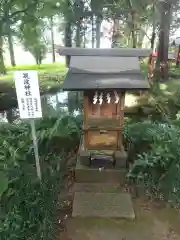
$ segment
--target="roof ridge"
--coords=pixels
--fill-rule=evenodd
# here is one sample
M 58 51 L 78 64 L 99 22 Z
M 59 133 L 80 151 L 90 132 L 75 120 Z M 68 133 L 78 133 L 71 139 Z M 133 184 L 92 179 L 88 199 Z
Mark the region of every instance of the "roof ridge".
M 124 57 L 148 57 L 152 51 L 151 49 L 130 48 L 90 48 L 79 48 L 63 47 L 58 50 L 58 53 L 63 56 L 96 56 L 117 57 L 115 56 Z

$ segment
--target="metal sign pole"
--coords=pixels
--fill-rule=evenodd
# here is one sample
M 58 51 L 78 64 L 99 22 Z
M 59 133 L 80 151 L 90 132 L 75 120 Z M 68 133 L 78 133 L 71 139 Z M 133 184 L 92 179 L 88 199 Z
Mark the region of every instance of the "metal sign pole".
M 42 178 L 40 165 L 39 156 L 38 149 L 37 140 L 36 133 L 35 122 L 34 120 L 30 120 L 31 129 L 32 133 L 33 144 L 34 148 L 35 159 L 37 172 L 37 175 L 40 181 Z

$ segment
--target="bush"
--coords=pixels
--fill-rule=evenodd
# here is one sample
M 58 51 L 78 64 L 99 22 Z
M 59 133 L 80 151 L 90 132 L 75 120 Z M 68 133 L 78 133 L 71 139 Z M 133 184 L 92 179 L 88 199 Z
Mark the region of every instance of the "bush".
M 151 194 L 157 193 L 159 197 L 163 195 L 164 199 L 168 201 L 172 201 L 175 203 L 180 203 L 180 185 L 179 187 L 180 176 L 180 127 L 179 129 L 180 124 L 171 124 L 167 123 L 165 124 L 159 123 L 155 123 L 148 121 L 150 122 L 143 122 L 132 124 L 126 127 L 126 138 L 129 143 L 129 147 L 131 154 L 133 151 L 133 156 L 137 156 L 135 162 L 131 165 L 128 176 L 130 179 L 134 179 L 138 184 L 144 185 L 145 189 L 148 189 Z
M 138 112 L 136 119 L 149 119 L 155 121 L 167 122 L 167 121 L 175 119 L 180 107 L 180 86 L 177 82 L 171 81 L 173 82 L 169 82 L 166 84 L 154 84 L 152 88 L 150 89 L 148 93 L 145 94 L 138 99 L 137 100 L 138 104 L 137 108 Z
M 30 126 L 24 123 L 17 124 L 0 124 L 0 131 L 1 135 L 0 142 L 1 146 L 0 153 L 0 176 L 1 180 L 5 178 L 8 183 L 1 191 L 0 210 L 1 214 L 0 219 L 0 235 L 2 240 L 18 240 L 29 239 L 37 240 L 41 239 L 46 240 L 52 240 L 56 233 L 57 215 L 58 196 L 62 188 L 64 174 L 66 173 L 64 167 L 66 163 L 68 154 L 76 149 L 79 143 L 80 129 L 80 122 L 74 118 L 69 116 L 65 116 L 59 119 L 45 119 L 36 123 L 37 127 L 37 133 L 41 166 L 42 174 L 43 178 L 41 184 L 37 178 L 32 144 Z M 56 140 L 56 147 L 52 143 Z

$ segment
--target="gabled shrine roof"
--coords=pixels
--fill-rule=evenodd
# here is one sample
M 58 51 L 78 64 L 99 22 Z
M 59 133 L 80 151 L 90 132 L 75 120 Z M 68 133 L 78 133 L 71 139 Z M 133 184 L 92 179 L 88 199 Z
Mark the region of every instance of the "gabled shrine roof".
M 66 55 L 71 56 L 69 70 L 66 76 L 63 86 L 63 90 L 74 90 L 101 89 L 148 89 L 149 85 L 147 80 L 141 72 L 140 70 L 139 57 L 144 57 L 149 55 L 150 51 L 145 49 L 94 49 L 72 48 L 64 48 L 59 50 L 60 55 Z

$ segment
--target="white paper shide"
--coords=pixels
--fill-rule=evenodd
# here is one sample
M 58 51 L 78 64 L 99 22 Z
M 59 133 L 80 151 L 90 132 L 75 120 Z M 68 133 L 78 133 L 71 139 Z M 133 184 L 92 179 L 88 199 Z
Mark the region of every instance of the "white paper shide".
M 114 96 L 110 96 L 112 95 L 109 93 L 106 94 L 106 98 L 105 99 L 108 104 L 112 103 L 111 102 L 115 104 L 118 104 L 120 99 L 120 98 L 117 92 L 115 90 L 114 92 Z M 93 104 L 97 104 L 102 105 L 103 101 L 103 94 L 101 91 L 100 93 L 96 91 L 93 98 Z M 114 99 L 114 102 L 112 102 L 112 99 Z
M 42 116 L 41 102 L 40 95 L 38 77 L 38 75 L 37 71 L 16 71 L 14 75 L 15 80 L 15 84 L 18 102 L 20 117 L 22 119 L 30 119 L 41 118 Z

